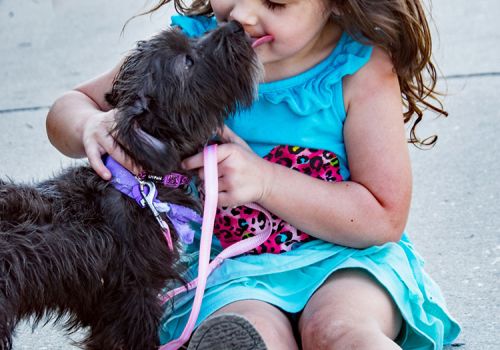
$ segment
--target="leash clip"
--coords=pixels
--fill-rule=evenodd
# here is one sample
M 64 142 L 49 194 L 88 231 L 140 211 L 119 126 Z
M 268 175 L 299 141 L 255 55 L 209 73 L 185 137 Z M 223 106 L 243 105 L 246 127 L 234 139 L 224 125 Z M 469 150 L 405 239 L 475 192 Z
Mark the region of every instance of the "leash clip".
M 156 211 L 153 204 L 157 192 L 156 187 L 153 182 L 141 180 L 138 180 L 139 184 L 139 188 L 142 199 L 140 201 L 140 205 L 144 207 L 148 206 L 151 210 Z M 147 192 L 146 190 L 147 187 Z
M 173 251 L 173 246 L 169 227 L 156 208 L 154 204 L 155 199 L 157 194 L 157 190 L 155 184 L 150 181 L 137 180 L 139 181 L 139 188 L 141 196 L 142 196 L 141 205 L 145 206 L 147 205 L 152 212 L 155 218 L 159 224 L 167 241 L 169 249 Z M 146 194 L 146 188 L 148 188 L 148 192 Z

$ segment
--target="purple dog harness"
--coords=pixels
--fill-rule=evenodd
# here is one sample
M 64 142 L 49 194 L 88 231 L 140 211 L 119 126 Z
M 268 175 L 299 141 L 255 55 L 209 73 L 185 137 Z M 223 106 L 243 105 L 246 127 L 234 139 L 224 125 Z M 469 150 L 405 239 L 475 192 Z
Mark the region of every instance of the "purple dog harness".
M 109 155 L 105 161 L 105 165 L 109 169 L 113 176 L 111 182 L 114 188 L 133 199 L 143 208 L 148 206 L 153 213 L 163 232 L 170 250 L 173 249 L 171 234 L 169 227 L 159 213 L 165 213 L 177 231 L 182 242 L 188 244 L 193 243 L 194 231 L 190 226 L 190 222 L 202 223 L 202 218 L 194 210 L 177 204 L 162 202 L 157 199 L 157 191 L 154 180 L 160 180 L 163 185 L 169 187 L 179 187 L 180 185 L 189 183 L 189 179 L 182 175 L 174 173 L 166 175 L 163 178 L 155 176 L 148 176 L 143 173 L 136 177 L 111 157 Z

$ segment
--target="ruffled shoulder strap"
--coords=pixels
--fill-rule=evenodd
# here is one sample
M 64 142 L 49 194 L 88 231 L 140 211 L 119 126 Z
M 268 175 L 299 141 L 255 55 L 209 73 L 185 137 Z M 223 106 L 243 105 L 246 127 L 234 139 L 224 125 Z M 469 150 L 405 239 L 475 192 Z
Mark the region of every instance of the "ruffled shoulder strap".
M 206 32 L 210 30 L 215 29 L 217 25 L 215 17 L 200 16 L 190 16 L 176 15 L 171 17 L 171 27 L 177 26 L 189 37 L 198 37 L 202 35 Z
M 345 31 L 342 36 L 342 45 L 340 45 L 338 54 L 333 57 L 332 67 L 334 72 L 335 79 L 340 80 L 347 75 L 352 75 L 364 66 L 370 59 L 373 48 L 372 46 L 361 43 L 347 33 Z
M 335 106 L 339 113 L 345 114 L 344 109 L 342 89 L 342 78 L 347 75 L 352 75 L 360 69 L 369 61 L 372 51 L 372 46 L 363 44 L 344 32 L 332 53 L 325 59 L 307 71 L 293 77 L 269 83 L 264 83 L 259 86 L 259 96 L 274 104 L 285 102 L 296 113 L 300 115 L 309 115 L 323 109 Z

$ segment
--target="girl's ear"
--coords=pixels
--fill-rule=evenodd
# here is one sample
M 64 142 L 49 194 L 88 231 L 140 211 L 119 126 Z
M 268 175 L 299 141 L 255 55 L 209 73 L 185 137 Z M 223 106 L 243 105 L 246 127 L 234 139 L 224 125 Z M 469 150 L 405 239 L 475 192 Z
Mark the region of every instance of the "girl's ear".
M 342 15 L 338 5 L 336 1 L 332 1 L 326 6 L 328 6 L 330 7 L 326 9 L 330 12 L 332 18 L 340 17 Z
M 331 15 L 333 18 L 337 18 L 341 17 L 340 11 L 338 10 L 339 9 L 335 7 L 330 10 Z

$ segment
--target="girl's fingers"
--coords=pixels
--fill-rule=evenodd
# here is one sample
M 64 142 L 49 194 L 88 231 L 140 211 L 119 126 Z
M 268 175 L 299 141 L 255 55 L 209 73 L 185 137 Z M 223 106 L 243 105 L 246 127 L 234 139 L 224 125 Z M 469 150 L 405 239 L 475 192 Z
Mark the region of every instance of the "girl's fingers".
M 226 143 L 234 143 L 243 146 L 248 149 L 250 148 L 246 142 L 242 139 L 233 131 L 226 125 L 224 125 L 223 129 L 219 131 L 219 135 L 222 140 Z
M 203 152 L 199 152 L 201 153 L 195 154 L 195 155 L 185 159 L 182 161 L 181 166 L 184 170 L 191 170 L 203 167 Z
M 224 125 L 224 126 L 218 133 L 221 139 L 226 143 L 235 143 L 240 139 L 237 134 L 233 131 L 226 125 Z
M 107 154 L 134 174 L 138 174 L 141 169 L 136 166 L 124 152 L 121 148 L 116 145 L 113 138 L 109 135 L 104 135 L 106 136 L 97 137 L 97 140 L 91 142 L 87 142 L 84 147 L 90 164 L 99 176 L 105 180 L 110 180 L 112 176 L 108 168 L 104 164 L 102 160 L 102 155 Z
M 217 133 L 221 140 L 225 143 L 232 142 L 231 137 L 232 136 L 236 134 L 226 125 L 224 125 L 222 129 L 218 129 Z
M 201 152 L 183 160 L 181 165 L 184 170 L 191 170 L 201 168 L 204 166 L 204 157 L 203 152 Z M 233 150 L 234 145 L 228 144 L 222 144 L 217 146 L 217 162 L 220 163 L 230 156 Z
M 218 186 L 220 192 L 221 188 L 225 186 L 225 183 L 223 175 L 219 174 L 218 179 Z M 204 171 L 204 167 L 200 167 L 202 168 L 199 168 L 197 174 L 198 178 L 204 181 L 205 177 Z
M 111 174 L 109 170 L 104 164 L 101 157 L 101 153 L 98 148 L 99 147 L 94 147 L 90 146 L 85 149 L 90 165 L 99 176 L 105 180 L 110 180 L 111 178 Z
M 125 153 L 120 147 L 114 144 L 113 144 L 112 148 L 111 148 L 105 151 L 114 159 L 128 170 L 134 174 L 136 175 L 140 173 L 142 169 L 135 164 Z
M 236 202 L 235 204 L 231 196 L 227 192 L 221 191 L 223 192 L 219 192 L 218 197 L 217 207 L 224 207 L 233 208 L 237 206 Z

